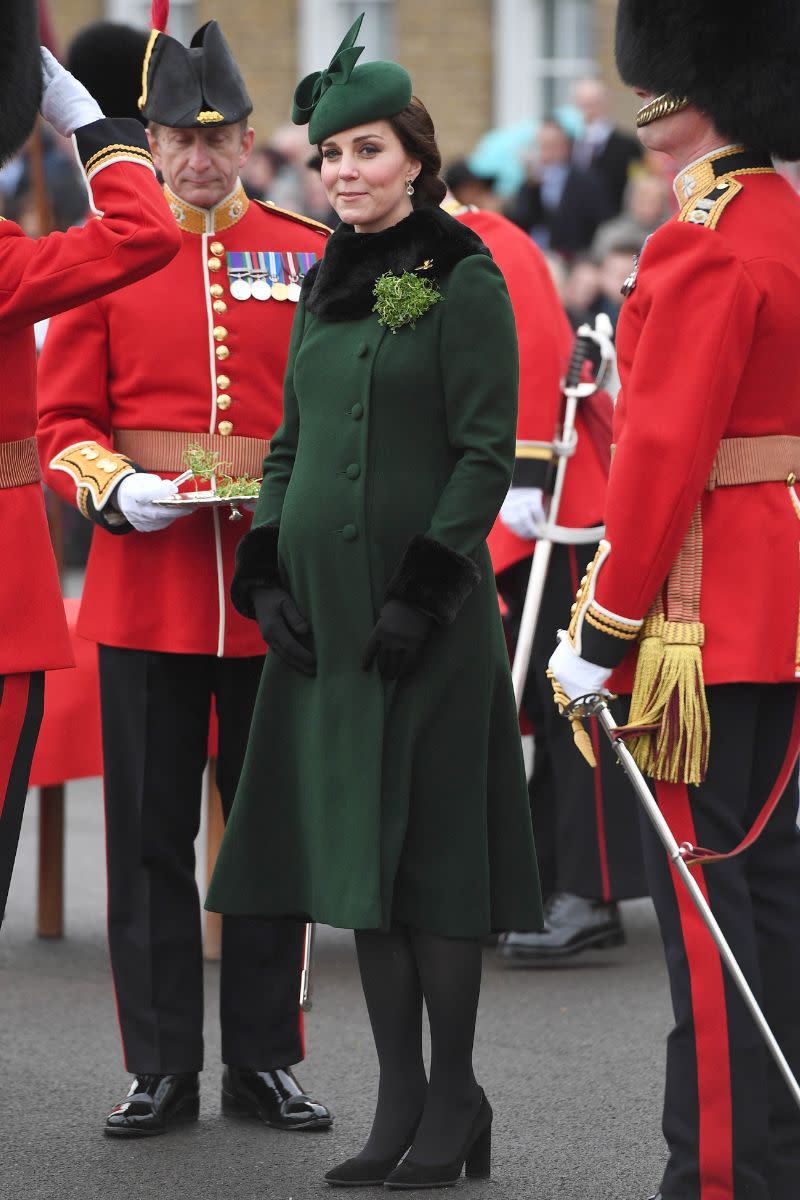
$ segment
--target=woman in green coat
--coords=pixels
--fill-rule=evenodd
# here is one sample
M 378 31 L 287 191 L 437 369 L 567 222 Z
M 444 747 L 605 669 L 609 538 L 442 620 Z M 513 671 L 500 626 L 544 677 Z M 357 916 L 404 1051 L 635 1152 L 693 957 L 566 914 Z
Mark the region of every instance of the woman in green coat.
M 472 1046 L 480 983 L 481 939 L 494 930 L 539 928 L 540 896 L 516 712 L 490 560 L 484 542 L 508 489 L 514 459 L 518 368 L 514 319 L 503 279 L 480 238 L 439 209 L 444 192 L 432 123 L 401 66 L 391 63 L 356 64 L 358 20 L 327 70 L 301 82 L 295 97 L 295 121 L 310 122 L 310 141 L 321 148 L 323 184 L 343 222 L 306 278 L 294 325 L 286 377 L 283 422 L 272 443 L 253 526 L 240 545 L 232 597 L 240 611 L 257 619 L 270 649 L 253 718 L 247 758 L 206 904 L 223 913 L 292 916 L 355 929 L 359 965 L 380 1064 L 379 1096 L 372 1132 L 363 1151 L 325 1176 L 334 1185 L 435 1186 L 489 1170 L 491 1109 L 472 1072 Z M 431 1028 L 430 1082 L 424 1070 L 421 1036 L 423 996 Z

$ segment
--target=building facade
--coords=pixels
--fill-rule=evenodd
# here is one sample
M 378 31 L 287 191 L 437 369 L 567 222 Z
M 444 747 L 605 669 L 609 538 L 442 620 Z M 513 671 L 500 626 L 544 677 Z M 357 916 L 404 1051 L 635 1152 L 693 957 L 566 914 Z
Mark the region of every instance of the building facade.
M 171 0 L 170 33 L 184 40 L 207 19 L 218 17 L 243 69 L 255 104 L 254 122 L 260 137 L 267 138 L 272 129 L 288 120 L 293 87 L 301 75 L 325 65 L 347 26 L 361 10 L 366 12 L 364 35 L 371 57 L 394 57 L 410 69 L 416 90 L 432 111 L 445 160 L 467 153 L 487 128 L 541 117 L 567 98 L 573 79 L 595 72 L 614 86 L 616 117 L 630 125 L 634 106 L 616 82 L 613 60 L 613 29 L 616 0 L 264 0 L 239 0 L 234 6 L 214 0 Z M 62 46 L 84 23 L 105 17 L 147 25 L 151 0 L 50 0 L 53 18 Z

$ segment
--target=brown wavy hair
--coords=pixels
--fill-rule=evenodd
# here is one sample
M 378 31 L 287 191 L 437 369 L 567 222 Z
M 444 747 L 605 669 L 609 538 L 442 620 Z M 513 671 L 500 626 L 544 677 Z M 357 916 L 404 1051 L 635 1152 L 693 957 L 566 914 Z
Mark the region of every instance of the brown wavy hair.
M 434 124 L 426 107 L 416 96 L 412 96 L 410 105 L 399 113 L 387 119 L 409 156 L 420 161 L 421 171 L 413 182 L 414 192 L 412 203 L 414 208 L 439 206 L 447 193 L 446 183 L 438 176 L 442 166 L 442 160 L 436 139 Z

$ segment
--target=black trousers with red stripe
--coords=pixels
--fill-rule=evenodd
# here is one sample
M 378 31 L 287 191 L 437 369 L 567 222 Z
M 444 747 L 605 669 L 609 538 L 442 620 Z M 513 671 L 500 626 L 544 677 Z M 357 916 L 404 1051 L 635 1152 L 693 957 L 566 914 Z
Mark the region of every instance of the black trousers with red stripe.
M 230 811 L 241 771 L 263 659 L 168 654 L 100 646 L 109 898 L 108 913 L 110 951 L 126 1065 L 135 1074 L 197 1071 L 203 1066 L 203 975 L 200 904 L 195 879 L 194 843 L 200 826 L 202 779 L 207 760 L 210 710 L 213 695 L 219 723 L 218 780 L 225 816 Z M 304 927 L 299 921 L 240 916 L 223 917 L 220 1005 L 223 1062 L 262 1071 L 289 1066 L 304 1055 L 299 997 Z
M 44 698 L 44 672 L 0 676 L 0 926 L 3 921 L 19 839 L 33 756 L 43 716 Z
M 590 899 L 617 900 L 647 895 L 639 840 L 636 802 L 612 752 L 592 721 L 591 731 L 600 770 L 592 771 L 575 749 L 570 725 L 558 715 L 546 669 L 556 641 L 557 630 L 565 625 L 581 577 L 597 551 L 596 543 L 577 547 L 554 546 L 522 706 L 535 728 L 534 772 L 529 787 L 543 895 L 564 891 Z M 514 641 L 517 636 L 532 562 L 528 559 L 503 572 L 497 583 L 509 610 L 508 627 Z M 621 704 L 616 711 L 617 720 L 625 719 Z
M 647 874 L 664 940 L 675 1020 L 668 1042 L 663 1129 L 671 1152 L 662 1186 L 663 1200 L 796 1200 L 800 1193 L 800 1115 L 772 1061 L 701 920 L 648 821 L 641 816 Z M 760 838 L 743 856 L 693 870 L 796 1075 L 800 1076 L 800 836 L 797 829 L 798 791 L 796 763 L 800 734 L 797 686 L 739 684 L 707 688 L 711 721 L 711 756 L 706 782 L 698 787 L 658 783 L 658 802 L 679 843 L 685 841 L 724 853 L 736 848 L 756 820 L 782 776 L 786 782 L 776 809 Z

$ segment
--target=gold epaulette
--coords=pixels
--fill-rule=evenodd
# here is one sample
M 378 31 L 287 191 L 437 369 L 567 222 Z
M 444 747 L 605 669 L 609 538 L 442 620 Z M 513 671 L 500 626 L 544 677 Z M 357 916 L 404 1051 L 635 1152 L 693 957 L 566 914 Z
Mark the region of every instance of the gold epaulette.
M 744 185 L 732 176 L 723 176 L 705 191 L 693 197 L 680 212 L 679 221 L 701 226 L 708 229 L 715 230 L 726 207 L 743 189 Z
M 54 457 L 49 464 L 50 469 L 63 471 L 71 477 L 77 488 L 76 502 L 84 515 L 88 515 L 85 503 L 89 497 L 98 511 L 103 509 L 117 484 L 128 475 L 135 473 L 135 469 L 128 458 L 92 441 L 84 441 L 69 446 Z
M 255 200 L 256 203 L 267 211 L 301 224 L 307 227 L 315 229 L 326 236 L 330 236 L 332 232 L 331 228 L 323 223 L 296 212 L 282 208 L 276 205 L 271 201 L 267 201 Z

